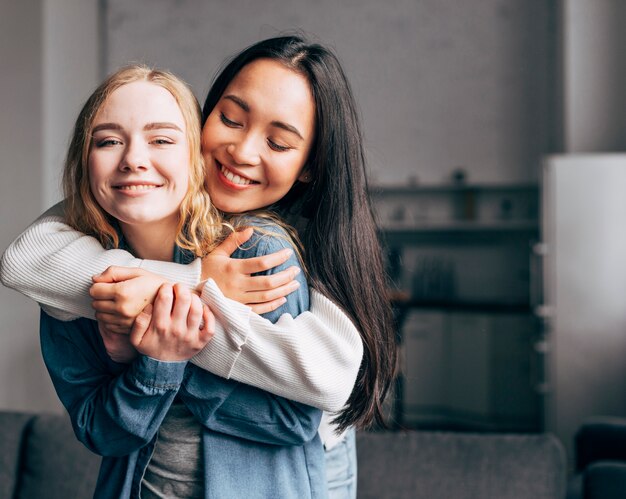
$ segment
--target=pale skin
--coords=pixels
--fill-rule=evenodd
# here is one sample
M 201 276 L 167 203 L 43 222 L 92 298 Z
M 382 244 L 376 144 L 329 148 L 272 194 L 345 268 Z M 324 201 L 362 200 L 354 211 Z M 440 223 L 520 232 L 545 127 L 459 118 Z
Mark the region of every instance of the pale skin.
M 244 67 L 227 88 L 203 127 L 202 145 L 207 171 L 206 184 L 215 207 L 227 212 L 239 213 L 262 208 L 279 200 L 288 192 L 296 181 L 309 182 L 304 166 L 314 139 L 315 107 L 308 83 L 305 78 L 274 61 L 261 59 Z M 114 360 L 127 361 L 133 356 L 124 333 L 136 334 L 147 321 L 148 310 L 143 309 L 156 298 L 164 279 L 140 269 L 111 267 L 95 278 L 90 292 L 108 352 Z M 260 314 L 276 309 L 285 301 L 284 296 L 297 288 L 294 268 L 273 275 L 257 276 L 250 275 L 282 264 L 289 256 L 289 250 L 251 259 L 231 259 L 230 254 L 253 233 L 248 229 L 231 236 L 203 260 L 203 278 L 212 278 L 227 297 L 251 306 L 253 311 Z
M 212 339 L 215 325 L 213 314 L 201 302 L 199 297 L 183 286 L 178 284 L 163 284 L 160 288 L 153 306 L 149 304 L 146 311 L 137 318 L 138 327 L 134 328 L 130 336 L 130 342 L 137 351 L 145 355 L 162 360 L 173 361 L 184 361 L 189 359 L 199 352 Z

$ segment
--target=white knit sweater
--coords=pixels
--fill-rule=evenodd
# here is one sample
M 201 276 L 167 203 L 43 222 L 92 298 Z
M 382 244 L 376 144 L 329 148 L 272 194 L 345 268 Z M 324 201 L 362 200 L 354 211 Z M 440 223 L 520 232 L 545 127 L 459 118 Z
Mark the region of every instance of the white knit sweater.
M 190 361 L 221 377 L 233 379 L 283 397 L 331 412 L 342 409 L 351 393 L 361 361 L 363 349 L 358 331 L 346 315 L 333 303 L 315 290 L 311 290 L 311 309 L 295 318 L 285 314 L 274 324 L 251 312 L 250 308 L 224 297 L 214 281 L 209 280 L 203 288 L 202 299 L 216 315 L 216 330 L 213 338 L 202 351 Z M 175 282 L 181 282 L 195 289 L 200 280 L 200 259 L 189 265 L 137 259 L 124 250 L 105 250 L 97 240 L 73 229 L 64 223 L 60 204 L 45 213 L 22 233 L 5 251 L 0 262 L 0 278 L 3 284 L 37 301 L 47 313 L 61 320 L 69 320 L 79 317 L 95 318 L 88 292 L 93 277 L 111 265 L 143 268 Z M 327 449 L 341 439 L 329 422 L 330 414 L 325 414 L 319 431 Z

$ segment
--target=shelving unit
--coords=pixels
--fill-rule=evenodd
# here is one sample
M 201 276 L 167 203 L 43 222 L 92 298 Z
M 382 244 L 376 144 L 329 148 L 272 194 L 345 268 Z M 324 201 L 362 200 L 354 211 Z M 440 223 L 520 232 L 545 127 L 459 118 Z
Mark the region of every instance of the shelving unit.
M 541 427 L 541 398 L 535 387 L 542 384 L 542 370 L 535 352 L 537 321 L 533 313 L 533 290 L 537 277 L 533 264 L 531 247 L 539 238 L 538 207 L 538 185 L 449 185 L 445 186 L 389 186 L 372 188 L 370 192 L 381 228 L 380 237 L 389 254 L 389 272 L 394 290 L 398 336 L 403 358 L 402 374 L 398 379 L 393 417 L 397 426 L 495 431 L 539 431 Z

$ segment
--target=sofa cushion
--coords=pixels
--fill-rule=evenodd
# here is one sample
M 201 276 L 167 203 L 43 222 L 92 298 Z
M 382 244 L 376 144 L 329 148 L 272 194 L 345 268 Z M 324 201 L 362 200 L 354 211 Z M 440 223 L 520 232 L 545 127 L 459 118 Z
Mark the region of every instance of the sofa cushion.
M 13 497 L 14 491 L 17 483 L 23 437 L 24 432 L 29 422 L 34 416 L 30 414 L 11 412 L 2 412 L 0 415 L 0 497 L 5 498 Z
M 565 492 L 566 468 L 564 451 L 561 444 L 551 435 L 535 435 L 473 434 L 461 433 L 414 431 L 398 432 L 361 432 L 357 434 L 358 472 L 358 498 L 431 499 L 436 498 L 461 499 L 561 499 Z
M 100 463 L 100 458 L 86 449 L 76 438 L 66 415 L 43 414 L 34 418 L 26 434 L 22 474 L 17 499 L 45 499 L 92 498 Z

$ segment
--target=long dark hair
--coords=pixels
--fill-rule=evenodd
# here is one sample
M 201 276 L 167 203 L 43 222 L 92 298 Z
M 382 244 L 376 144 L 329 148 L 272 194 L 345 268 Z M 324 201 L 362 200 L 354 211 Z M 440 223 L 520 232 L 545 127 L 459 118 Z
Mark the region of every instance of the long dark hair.
M 307 223 L 298 232 L 305 249 L 305 259 L 311 286 L 332 300 L 346 312 L 359 330 L 364 346 L 364 354 L 356 382 L 346 406 L 335 419 L 341 430 L 353 425 L 362 428 L 375 423 L 384 425 L 383 402 L 395 374 L 397 356 L 390 301 L 388 295 L 381 250 L 368 194 L 362 138 L 357 110 L 349 83 L 336 56 L 326 47 L 308 42 L 300 36 L 283 36 L 262 41 L 250 46 L 232 59 L 216 77 L 203 106 L 203 124 L 230 83 L 244 66 L 260 58 L 274 59 L 308 79 L 314 97 L 316 112 L 315 139 L 305 168 L 312 181 L 308 183 L 296 182 L 287 195 L 272 207 L 288 220 L 296 216 L 304 217 Z

